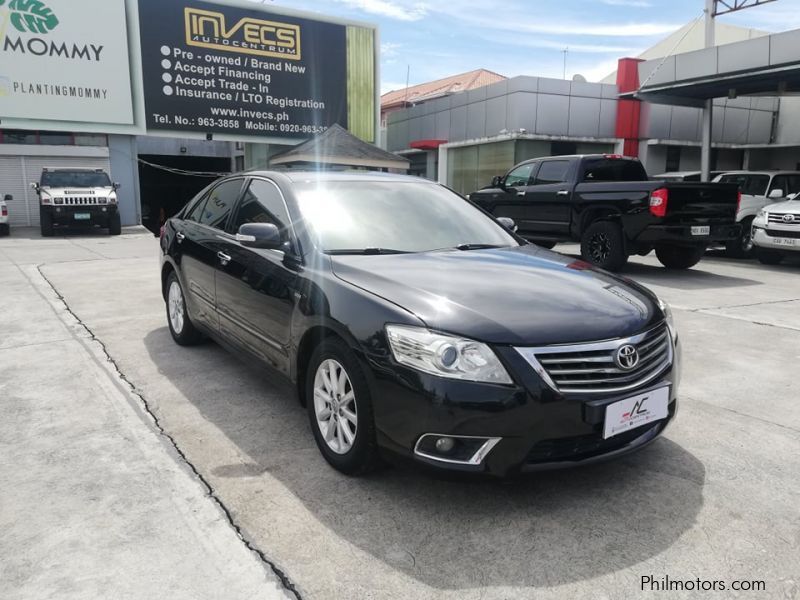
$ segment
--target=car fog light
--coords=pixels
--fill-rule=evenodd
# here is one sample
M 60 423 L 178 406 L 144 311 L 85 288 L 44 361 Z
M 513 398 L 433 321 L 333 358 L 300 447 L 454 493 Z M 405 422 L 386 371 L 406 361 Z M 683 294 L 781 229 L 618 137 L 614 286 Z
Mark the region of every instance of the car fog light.
M 447 437 L 443 437 L 436 440 L 435 446 L 436 450 L 441 453 L 446 454 L 452 451 L 455 446 L 455 441 L 451 438 Z

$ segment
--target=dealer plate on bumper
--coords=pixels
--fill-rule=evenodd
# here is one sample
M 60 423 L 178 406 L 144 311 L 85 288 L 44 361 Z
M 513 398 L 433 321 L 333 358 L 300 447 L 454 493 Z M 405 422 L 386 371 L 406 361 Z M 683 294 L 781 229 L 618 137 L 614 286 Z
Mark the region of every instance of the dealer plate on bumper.
M 610 404 L 606 408 L 603 434 L 603 438 L 607 439 L 616 435 L 655 421 L 667 418 L 670 393 L 669 385 Z
M 790 238 L 783 238 L 777 237 L 770 240 L 776 245 L 793 247 L 797 245 L 797 240 Z
M 691 226 L 691 235 L 696 236 L 705 236 L 710 235 L 710 226 Z
M 74 215 L 74 219 L 77 220 L 90 220 L 91 218 L 91 214 L 89 213 L 75 213 Z

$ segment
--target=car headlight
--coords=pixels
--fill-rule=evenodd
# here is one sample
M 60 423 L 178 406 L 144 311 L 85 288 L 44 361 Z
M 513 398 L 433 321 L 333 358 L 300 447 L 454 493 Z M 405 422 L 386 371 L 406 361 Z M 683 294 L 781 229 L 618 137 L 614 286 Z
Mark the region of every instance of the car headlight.
M 512 384 L 510 376 L 493 351 L 485 344 L 471 340 L 434 332 L 424 328 L 394 325 L 387 325 L 386 330 L 390 346 L 395 359 L 400 363 L 432 375 L 455 379 L 503 384 Z
M 664 313 L 668 328 L 673 342 L 676 342 L 678 337 L 677 330 L 675 326 L 673 314 L 671 308 L 668 303 L 659 298 L 658 303 L 659 307 L 662 311 Z

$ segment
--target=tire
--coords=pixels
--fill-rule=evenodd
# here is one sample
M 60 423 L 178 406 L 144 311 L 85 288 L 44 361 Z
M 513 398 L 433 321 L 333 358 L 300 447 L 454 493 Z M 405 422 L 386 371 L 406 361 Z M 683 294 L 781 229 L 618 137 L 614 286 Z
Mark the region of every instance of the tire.
M 45 213 L 40 213 L 40 228 L 42 237 L 52 237 L 54 232 L 53 227 L 52 218 L 49 214 Z
M 747 258 L 753 256 L 754 252 L 754 248 L 752 238 L 752 226 L 753 218 L 748 218 L 742 221 L 742 231 L 739 237 L 733 240 L 729 240 L 725 245 L 725 255 L 734 258 Z
M 684 246 L 662 245 L 656 247 L 656 255 L 659 261 L 668 269 L 683 270 L 688 269 L 696 265 L 702 258 L 706 251 L 706 246 Z
M 189 316 L 186 306 L 185 297 L 176 273 L 173 270 L 168 277 L 166 287 L 167 292 L 166 297 L 166 305 L 167 321 L 173 340 L 178 344 L 182 346 L 189 346 L 199 344 L 203 339 L 202 334 L 196 329 Z M 177 294 L 174 298 L 172 294 Z
M 354 354 L 344 342 L 335 338 L 329 338 L 322 341 L 315 349 L 310 359 L 305 382 L 306 402 L 311 428 L 318 447 L 326 461 L 337 470 L 348 475 L 361 475 L 377 469 L 382 464 L 377 448 L 370 388 L 362 367 Z M 342 387 L 335 382 L 330 386 L 325 383 L 325 374 L 332 371 L 339 375 L 344 372 L 346 378 Z M 326 409 L 329 415 L 328 419 L 318 418 Z M 332 403 L 341 411 L 331 410 Z M 326 435 L 329 431 L 330 441 L 326 441 Z M 345 429 L 353 438 L 348 439 Z M 347 417 L 348 413 L 356 418 Z
M 784 258 L 784 254 L 779 251 L 770 250 L 758 248 L 756 252 L 756 255 L 760 263 L 767 265 L 777 265 L 781 263 Z
M 538 246 L 549 250 L 555 247 L 556 243 L 557 242 L 550 241 L 532 240 L 534 244 Z
M 117 211 L 111 218 L 109 222 L 109 234 L 113 236 L 120 235 L 121 233 L 121 221 L 119 213 Z
M 10 225 L 6 223 L 2 224 L 0 224 L 0 237 L 10 236 Z
M 584 260 L 598 267 L 611 271 L 620 271 L 628 260 L 623 233 L 619 224 L 611 221 L 598 221 L 591 224 L 585 229 L 581 238 L 581 255 Z

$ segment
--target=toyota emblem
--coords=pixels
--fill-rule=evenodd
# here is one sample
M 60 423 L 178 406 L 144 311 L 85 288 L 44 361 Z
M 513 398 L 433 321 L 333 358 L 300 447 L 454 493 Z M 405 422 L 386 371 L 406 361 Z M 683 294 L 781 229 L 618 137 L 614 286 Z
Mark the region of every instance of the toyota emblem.
M 635 368 L 639 361 L 639 353 L 636 347 L 629 344 L 627 344 L 622 346 L 617 350 L 614 358 L 615 362 L 619 368 L 628 371 Z
M 795 220 L 795 215 L 791 214 L 785 214 L 783 217 L 783 221 L 786 223 L 793 223 Z

